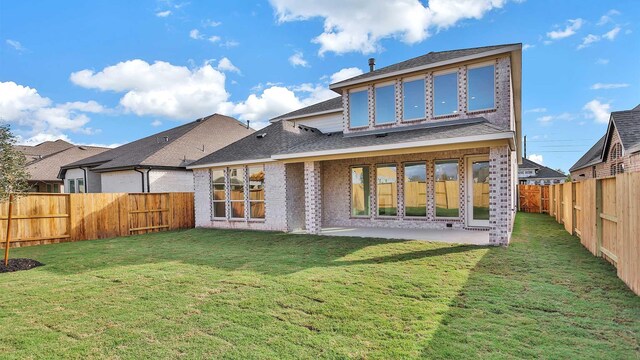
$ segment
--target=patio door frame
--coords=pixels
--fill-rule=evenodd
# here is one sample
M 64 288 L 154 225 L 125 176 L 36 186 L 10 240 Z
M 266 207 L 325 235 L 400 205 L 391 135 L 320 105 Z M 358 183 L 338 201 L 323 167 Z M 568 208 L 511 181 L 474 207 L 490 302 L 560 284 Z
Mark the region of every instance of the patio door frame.
M 470 155 L 465 157 L 465 172 L 466 190 L 465 194 L 466 198 L 466 223 L 468 227 L 489 227 L 490 225 L 489 220 L 475 220 L 473 217 L 473 170 L 472 165 L 474 161 L 489 161 L 489 154 L 482 154 L 480 155 Z

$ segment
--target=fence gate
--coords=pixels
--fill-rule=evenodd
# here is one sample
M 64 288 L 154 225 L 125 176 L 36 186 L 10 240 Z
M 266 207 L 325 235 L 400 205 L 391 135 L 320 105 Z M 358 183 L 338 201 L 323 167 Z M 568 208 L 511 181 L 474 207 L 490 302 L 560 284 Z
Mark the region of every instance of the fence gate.
M 155 232 L 169 229 L 171 222 L 171 205 L 169 193 L 130 193 L 128 196 L 128 230 L 130 234 L 140 234 L 150 232 Z

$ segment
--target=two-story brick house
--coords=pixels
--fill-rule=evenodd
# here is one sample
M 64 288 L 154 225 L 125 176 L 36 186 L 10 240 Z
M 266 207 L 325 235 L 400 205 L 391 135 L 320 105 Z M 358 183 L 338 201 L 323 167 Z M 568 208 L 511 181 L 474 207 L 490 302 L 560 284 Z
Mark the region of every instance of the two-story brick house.
M 606 134 L 601 138 L 570 168 L 571 180 L 578 181 L 593 178 L 600 178 L 615 175 L 619 173 L 640 171 L 640 104 L 631 110 L 612 112 L 610 118 Z
M 328 227 L 340 227 L 486 230 L 491 244 L 508 244 L 516 207 L 517 163 L 520 158 L 521 100 L 521 43 L 430 53 L 332 84 L 330 88 L 341 96 L 272 119 L 272 124 L 189 165 L 195 176 L 196 226 L 289 231 L 300 230 L 316 234 Z

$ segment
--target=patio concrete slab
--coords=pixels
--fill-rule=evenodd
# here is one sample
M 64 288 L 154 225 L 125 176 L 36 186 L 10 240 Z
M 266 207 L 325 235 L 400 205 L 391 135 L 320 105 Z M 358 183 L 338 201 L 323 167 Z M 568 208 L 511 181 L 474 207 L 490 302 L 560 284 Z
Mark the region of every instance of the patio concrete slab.
M 332 227 L 328 228 L 322 228 L 320 235 L 335 236 L 367 237 L 380 238 L 410 240 L 414 240 L 451 243 L 479 245 L 489 245 L 489 231 L 481 231 L 454 229 L 445 229 L 441 230 L 431 229 L 403 229 L 381 228 L 353 227 Z

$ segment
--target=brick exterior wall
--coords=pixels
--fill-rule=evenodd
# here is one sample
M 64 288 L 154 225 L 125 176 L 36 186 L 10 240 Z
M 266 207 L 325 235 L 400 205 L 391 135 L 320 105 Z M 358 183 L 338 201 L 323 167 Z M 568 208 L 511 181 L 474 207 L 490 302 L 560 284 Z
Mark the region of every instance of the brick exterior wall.
M 368 103 L 369 127 L 350 129 L 348 116 L 349 112 L 348 91 L 343 91 L 343 115 L 344 133 L 348 133 L 376 129 L 392 128 L 418 124 L 425 122 L 434 123 L 434 122 L 458 119 L 474 118 L 480 116 L 485 117 L 488 121 L 505 129 L 513 129 L 512 118 L 513 113 L 511 104 L 512 98 L 510 57 L 506 56 L 494 59 L 495 71 L 495 106 L 494 110 L 470 112 L 467 111 L 467 65 L 459 66 L 457 70 L 458 74 L 458 114 L 437 117 L 433 117 L 433 93 L 432 89 L 433 79 L 433 72 L 427 72 L 423 74 L 425 81 L 426 120 L 402 122 L 402 90 L 403 78 L 392 79 L 395 83 L 396 122 L 391 124 L 375 125 L 375 107 L 374 84 L 368 85 Z M 410 78 L 415 81 L 415 74 Z M 381 81 L 384 82 L 389 81 L 389 78 Z
M 621 162 L 624 164 L 624 172 L 640 172 L 640 153 L 630 154 L 623 147 L 623 155 L 622 159 L 612 159 L 610 150 L 617 144 L 621 144 L 620 137 L 618 131 L 614 127 L 611 139 L 608 144 L 609 144 L 607 153 L 607 157 L 604 162 L 597 163 L 595 166 L 595 174 L 597 178 L 599 178 L 611 176 L 611 165 Z M 571 172 L 571 178 L 575 181 L 579 181 L 593 178 L 593 166 L 588 167 Z
M 307 233 L 314 234 L 319 233 L 322 227 L 322 190 L 321 167 L 320 162 L 305 162 L 304 165 L 305 214 L 305 226 Z
M 159 170 L 153 169 L 148 173 L 151 192 L 189 192 L 194 191 L 193 175 L 191 170 L 186 171 L 174 170 Z
M 286 191 L 287 207 L 286 211 L 288 231 L 301 230 L 305 228 L 305 196 L 304 163 L 294 163 L 292 164 L 286 164 L 285 168 L 286 172 Z
M 502 147 L 492 147 L 489 154 L 490 170 L 489 190 L 490 194 L 490 207 L 489 216 L 490 230 L 489 239 L 490 243 L 505 245 L 509 243 L 513 217 L 513 208 L 512 204 L 513 190 L 513 182 L 510 178 L 514 172 L 511 171 L 512 163 L 510 158 L 511 152 L 506 145 Z

